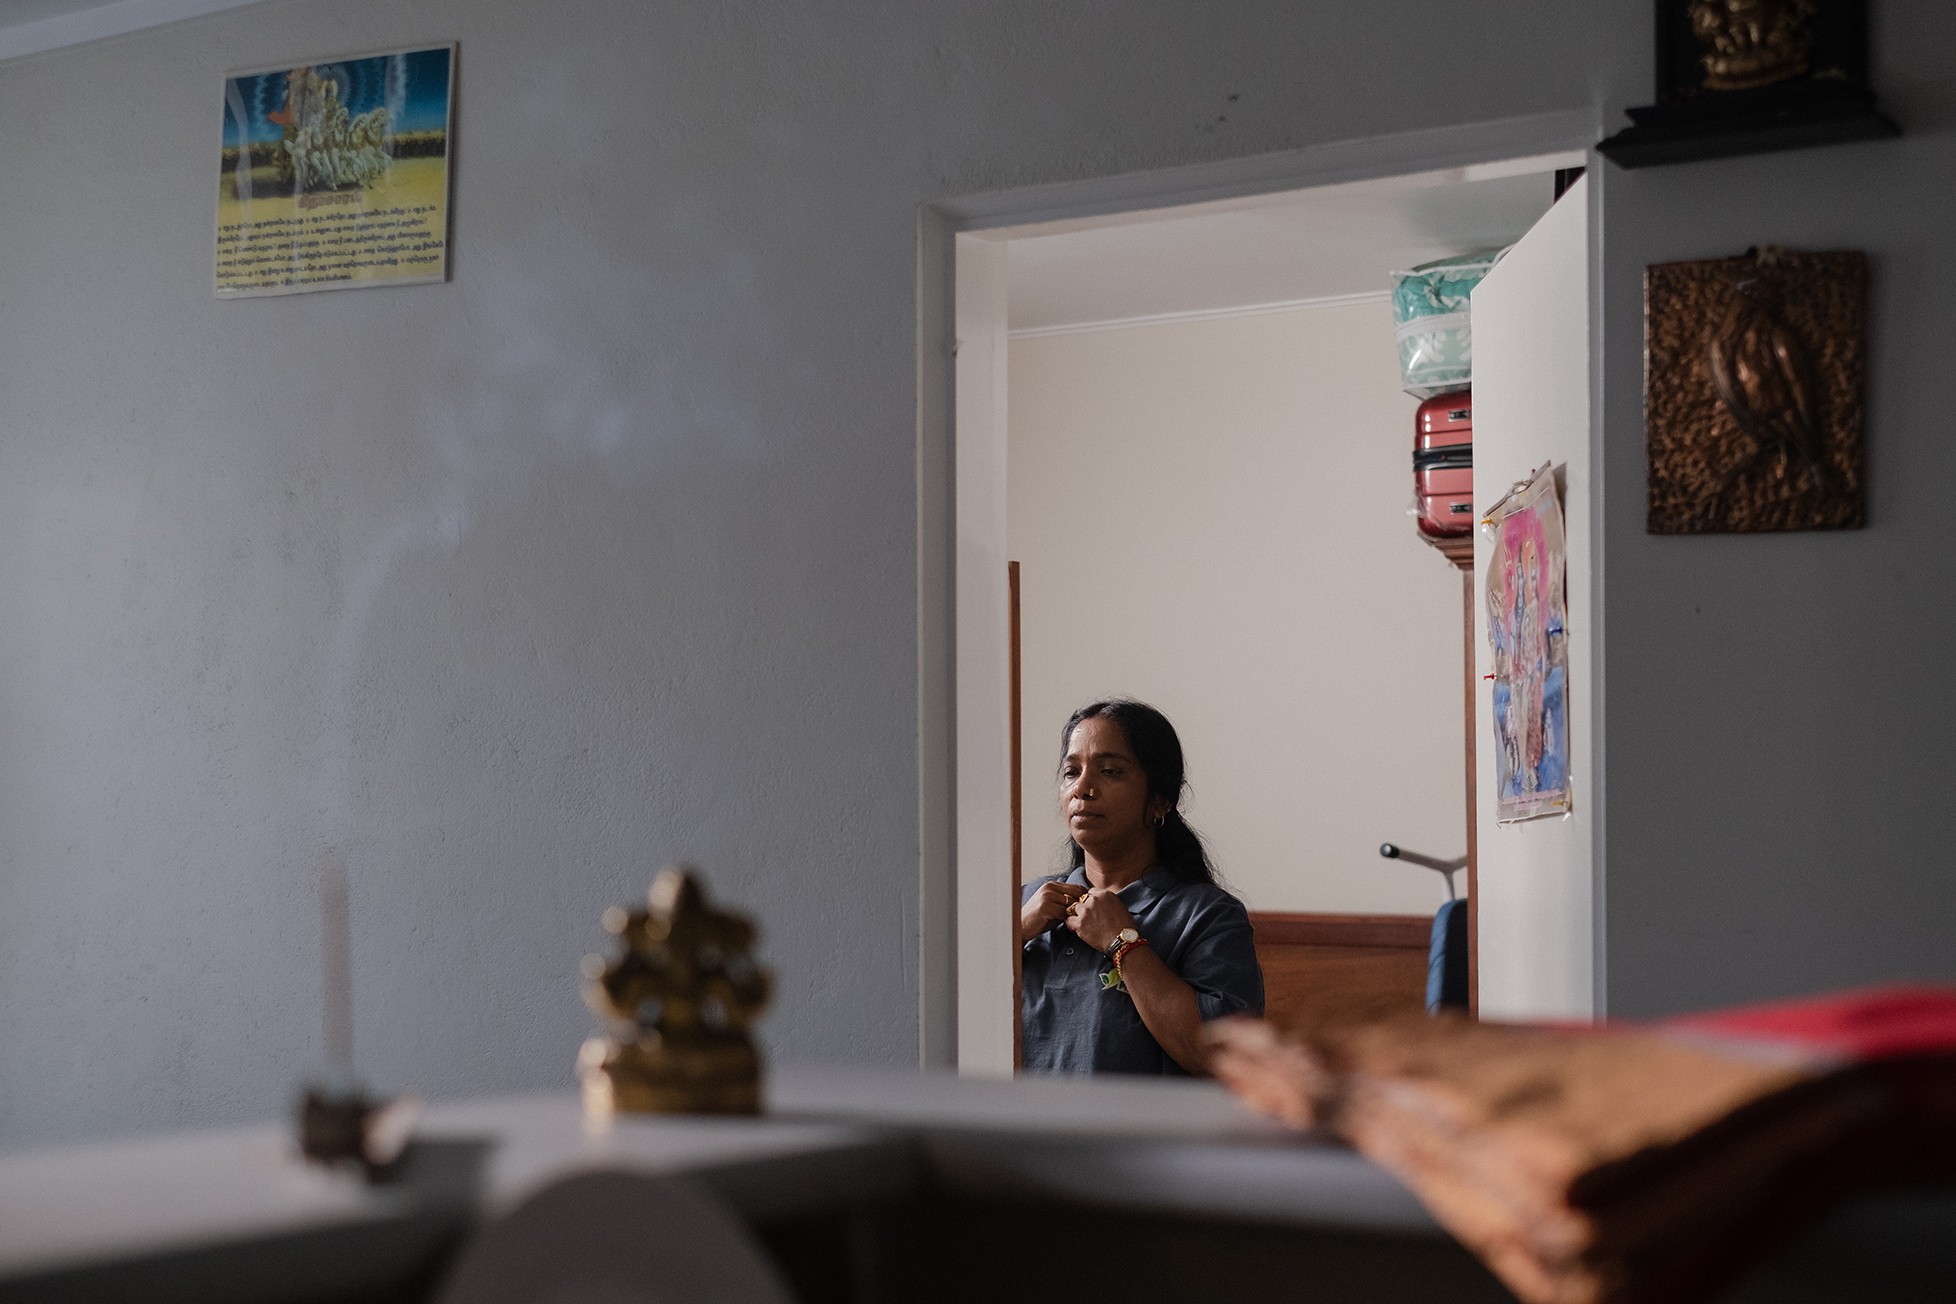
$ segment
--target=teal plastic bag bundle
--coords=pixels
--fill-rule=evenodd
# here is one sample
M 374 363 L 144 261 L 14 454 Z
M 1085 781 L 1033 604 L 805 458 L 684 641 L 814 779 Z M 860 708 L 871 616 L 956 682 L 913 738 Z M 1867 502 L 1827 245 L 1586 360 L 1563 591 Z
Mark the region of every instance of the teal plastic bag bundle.
M 1505 248 L 1433 261 L 1393 276 L 1393 303 L 1404 390 L 1422 399 L 1469 387 L 1473 376 L 1469 307 L 1472 290 L 1506 252 Z

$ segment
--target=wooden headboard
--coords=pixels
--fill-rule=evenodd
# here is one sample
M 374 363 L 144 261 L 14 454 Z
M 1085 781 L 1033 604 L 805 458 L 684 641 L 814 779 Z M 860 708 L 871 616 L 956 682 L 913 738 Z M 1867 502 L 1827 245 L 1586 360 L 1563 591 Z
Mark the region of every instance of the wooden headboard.
M 1297 1030 L 1325 1022 L 1423 1010 L 1432 918 L 1413 915 L 1251 912 L 1259 961 L 1264 971 L 1267 1019 L 1281 1027 Z

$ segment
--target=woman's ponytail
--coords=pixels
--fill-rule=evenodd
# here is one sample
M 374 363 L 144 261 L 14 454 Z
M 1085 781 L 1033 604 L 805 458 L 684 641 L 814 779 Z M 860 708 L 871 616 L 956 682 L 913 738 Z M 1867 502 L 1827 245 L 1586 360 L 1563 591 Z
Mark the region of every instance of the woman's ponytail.
M 1185 821 L 1178 809 L 1170 809 L 1157 828 L 1157 861 L 1181 882 L 1216 882 L 1216 875 L 1201 836 Z

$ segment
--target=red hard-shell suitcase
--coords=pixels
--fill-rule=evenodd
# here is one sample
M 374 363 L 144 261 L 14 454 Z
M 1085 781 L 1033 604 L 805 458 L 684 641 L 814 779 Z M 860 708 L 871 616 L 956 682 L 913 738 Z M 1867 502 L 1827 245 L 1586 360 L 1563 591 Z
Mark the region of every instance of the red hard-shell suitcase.
M 1418 527 L 1423 533 L 1443 537 L 1470 533 L 1473 522 L 1472 476 L 1472 391 L 1463 391 L 1429 398 L 1418 408 L 1413 465 L 1418 505 Z

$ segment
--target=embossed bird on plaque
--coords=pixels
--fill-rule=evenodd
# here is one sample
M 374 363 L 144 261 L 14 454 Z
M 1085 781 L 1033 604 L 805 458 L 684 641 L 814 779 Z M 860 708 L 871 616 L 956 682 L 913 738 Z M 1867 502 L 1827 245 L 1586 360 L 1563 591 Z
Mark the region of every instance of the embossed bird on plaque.
M 749 1024 L 763 1012 L 771 995 L 772 977 L 751 958 L 758 931 L 746 917 L 712 908 L 697 874 L 681 866 L 663 870 L 651 885 L 645 910 L 607 909 L 601 922 L 621 943 L 615 956 L 590 955 L 583 961 L 585 1003 L 614 1026 L 618 1035 L 587 1039 L 578 1058 L 587 1116 L 599 1121 L 617 1113 L 751 1114 L 760 1112 L 760 1057 L 748 1033 Z
M 1762 246 L 1731 258 L 1651 265 L 1646 271 L 1646 443 L 1649 469 L 1647 529 L 1656 534 L 1859 528 L 1865 520 L 1863 405 L 1869 261 L 1860 251 L 1798 252 Z

